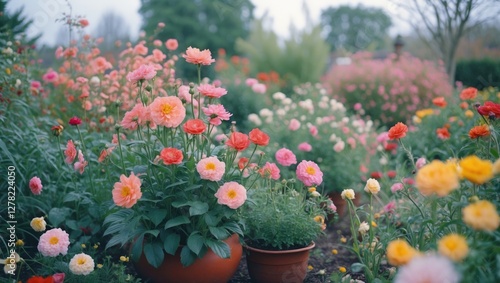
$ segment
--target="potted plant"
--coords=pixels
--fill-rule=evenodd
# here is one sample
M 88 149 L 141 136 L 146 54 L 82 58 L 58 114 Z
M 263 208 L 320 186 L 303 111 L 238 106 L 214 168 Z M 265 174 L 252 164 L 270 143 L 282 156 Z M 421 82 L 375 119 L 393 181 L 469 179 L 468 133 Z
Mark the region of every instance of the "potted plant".
M 228 92 L 219 85 L 202 82 L 200 76 L 201 65 L 209 65 L 214 61 L 209 51 L 189 47 L 183 56 L 187 62 L 197 65 L 199 78 L 198 85 L 166 85 L 164 90 L 156 91 L 158 85 L 154 80 L 156 73 L 154 64 L 143 64 L 128 74 L 127 78 L 133 86 L 132 91 L 137 99 L 128 102 L 129 106 L 116 130 L 115 143 L 102 152 L 100 160 L 109 164 L 107 168 L 112 184 L 113 209 L 105 220 L 106 230 L 104 234 L 112 236 L 105 247 L 109 248 L 115 246 L 128 247 L 139 273 L 155 282 L 224 282 L 229 280 L 238 267 L 242 252 L 240 239 L 243 235 L 242 224 L 239 211 L 246 201 L 248 187 L 258 175 L 244 176 L 235 162 L 237 155 L 250 150 L 249 161 L 257 157 L 253 154 L 257 148 L 267 145 L 268 136 L 256 128 L 247 135 L 234 130 L 224 135 L 217 127 L 231 116 L 217 100 Z M 214 259 L 204 270 L 201 262 L 208 259 Z M 215 134 L 222 135 L 223 141 L 215 139 Z M 127 134 L 127 139 L 122 137 L 123 132 Z
M 326 227 L 325 220 L 326 215 L 335 211 L 335 207 L 331 200 L 317 192 L 316 187 L 321 184 L 323 174 L 317 165 L 311 161 L 302 161 L 297 166 L 296 172 L 298 180 L 291 178 L 285 178 L 281 179 L 280 170 L 276 164 L 267 162 L 259 171 L 263 179 L 249 195 L 250 201 L 244 214 L 245 228 L 245 238 L 246 257 L 249 274 L 254 282 L 263 282 L 302 282 L 306 275 L 309 252 L 315 245 L 314 241 L 321 235 Z M 285 150 L 289 160 L 295 158 L 292 152 L 287 149 L 281 149 L 278 153 L 278 159 L 283 166 L 288 164 L 280 159 L 280 154 Z

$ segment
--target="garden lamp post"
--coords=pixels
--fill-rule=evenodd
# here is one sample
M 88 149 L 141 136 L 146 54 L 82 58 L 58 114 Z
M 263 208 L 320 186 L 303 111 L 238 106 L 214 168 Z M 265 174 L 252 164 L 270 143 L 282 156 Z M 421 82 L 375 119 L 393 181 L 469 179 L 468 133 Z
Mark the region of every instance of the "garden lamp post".
M 397 35 L 394 41 L 394 52 L 396 55 L 396 56 L 395 60 L 398 61 L 402 52 L 402 49 L 404 45 L 404 43 L 403 39 L 401 35 Z

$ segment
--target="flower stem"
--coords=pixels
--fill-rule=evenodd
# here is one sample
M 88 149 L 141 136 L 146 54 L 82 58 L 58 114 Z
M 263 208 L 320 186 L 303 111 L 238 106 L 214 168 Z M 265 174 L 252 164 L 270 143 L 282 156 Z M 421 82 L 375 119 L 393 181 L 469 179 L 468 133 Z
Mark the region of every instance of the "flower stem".
M 123 173 L 126 174 L 126 169 L 125 167 L 123 155 L 121 143 L 120 134 L 119 128 L 116 129 L 117 134 L 117 138 L 118 144 L 120 155 L 122 167 Z

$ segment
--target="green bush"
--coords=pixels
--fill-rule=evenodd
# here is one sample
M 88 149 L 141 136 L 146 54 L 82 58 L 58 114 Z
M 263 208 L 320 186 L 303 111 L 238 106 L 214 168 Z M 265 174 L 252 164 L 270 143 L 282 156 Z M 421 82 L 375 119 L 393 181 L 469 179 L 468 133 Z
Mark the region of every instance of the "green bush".
M 476 88 L 480 90 L 490 86 L 496 87 L 500 87 L 500 60 L 496 59 L 488 58 L 478 59 L 462 60 L 457 63 L 455 77 L 455 81 L 460 81 L 463 85 Z

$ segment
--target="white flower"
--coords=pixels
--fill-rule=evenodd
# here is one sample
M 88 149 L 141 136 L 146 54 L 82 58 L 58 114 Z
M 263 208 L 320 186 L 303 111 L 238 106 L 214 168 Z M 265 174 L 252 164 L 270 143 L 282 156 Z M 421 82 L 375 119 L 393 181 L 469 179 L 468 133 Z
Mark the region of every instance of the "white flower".
M 380 186 L 379 182 L 375 179 L 371 178 L 369 178 L 366 183 L 365 188 L 364 187 L 365 192 L 373 194 L 377 194 L 380 190 Z
M 282 109 L 278 109 L 276 112 L 277 116 L 282 117 L 286 115 L 286 110 Z
M 17 268 L 17 263 L 23 259 L 16 253 L 12 253 L 14 254 L 10 254 L 9 257 L 8 257 L 4 259 L 0 259 L 0 264 L 4 264 L 4 270 L 5 274 L 14 274 Z
M 78 275 L 87 275 L 91 273 L 94 269 L 95 263 L 94 265 L 94 260 L 88 255 L 84 253 L 79 253 L 81 254 L 77 254 L 70 260 L 69 267 L 70 270 L 73 274 Z
M 93 76 L 90 80 L 90 85 L 96 87 L 100 85 L 100 81 L 99 77 L 95 76 Z
M 266 117 L 271 116 L 271 117 L 273 116 L 273 112 L 270 110 L 266 108 L 264 108 L 259 111 L 259 115 L 262 117 Z
M 387 165 L 388 161 L 386 157 L 384 156 L 383 156 L 379 159 L 379 163 L 382 165 Z
M 342 199 L 352 199 L 350 200 L 355 199 L 355 193 L 353 189 L 344 189 L 341 194 Z
M 460 280 L 460 276 L 455 269 L 451 261 L 443 257 L 432 254 L 424 256 L 416 257 L 407 264 L 400 268 L 394 280 L 395 283 L 415 283 L 419 282 L 440 283 L 444 282 L 451 283 L 458 283 Z
M 22 83 L 20 79 L 16 79 L 15 87 L 18 88 L 19 88 L 19 85 L 20 87 Z
M 287 105 L 288 105 L 292 104 L 292 100 L 290 98 L 286 98 L 282 100 L 282 104 Z
M 253 113 L 248 115 L 248 120 L 255 124 L 256 126 L 260 126 L 262 123 L 261 119 L 260 118 L 257 114 Z
M 280 92 L 277 92 L 272 95 L 273 99 L 278 100 L 282 100 L 286 98 L 286 95 L 284 93 Z
M 364 234 L 369 231 L 370 228 L 367 222 L 365 221 L 363 221 L 360 225 L 358 229 L 358 231 L 362 234 Z

